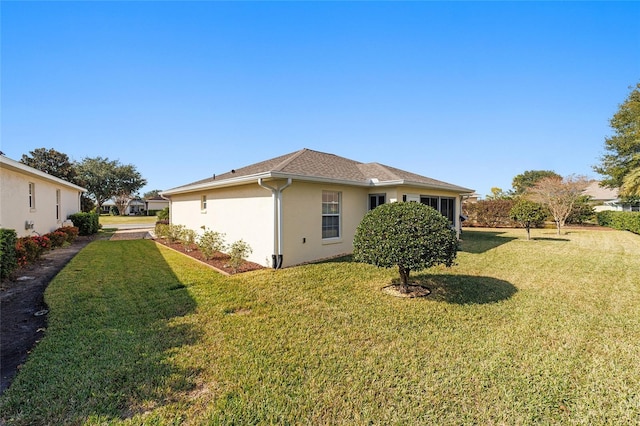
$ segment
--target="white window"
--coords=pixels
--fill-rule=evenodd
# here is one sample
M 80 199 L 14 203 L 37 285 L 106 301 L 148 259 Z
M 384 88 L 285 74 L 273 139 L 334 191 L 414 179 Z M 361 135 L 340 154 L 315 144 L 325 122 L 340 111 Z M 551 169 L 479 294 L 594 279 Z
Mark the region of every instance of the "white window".
M 202 195 L 201 200 L 201 209 L 203 212 L 207 210 L 207 197 L 206 195 Z
M 56 191 L 56 220 L 60 220 L 60 206 L 61 196 L 61 192 L 58 188 Z
M 28 194 L 29 206 L 32 211 L 36 208 L 35 197 L 35 184 L 31 182 L 29 182 L 29 190 Z
M 340 238 L 340 220 L 341 208 L 340 204 L 341 198 L 341 193 L 334 191 L 322 191 L 322 239 L 336 238 Z

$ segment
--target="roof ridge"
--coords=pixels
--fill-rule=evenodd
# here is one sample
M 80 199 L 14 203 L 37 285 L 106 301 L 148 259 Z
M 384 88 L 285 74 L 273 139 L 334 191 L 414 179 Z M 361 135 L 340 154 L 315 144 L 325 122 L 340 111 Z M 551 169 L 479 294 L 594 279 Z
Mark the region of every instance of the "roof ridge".
M 272 169 L 269 171 L 281 171 L 289 164 L 294 160 L 303 154 L 304 152 L 309 151 L 307 148 L 303 148 L 302 150 L 296 151 L 291 154 L 281 162 L 278 164 Z
M 382 169 L 387 173 L 393 176 L 396 180 L 400 180 L 402 178 L 392 171 L 390 167 L 377 162 L 368 163 L 368 164 L 373 165 L 379 168 L 380 169 Z

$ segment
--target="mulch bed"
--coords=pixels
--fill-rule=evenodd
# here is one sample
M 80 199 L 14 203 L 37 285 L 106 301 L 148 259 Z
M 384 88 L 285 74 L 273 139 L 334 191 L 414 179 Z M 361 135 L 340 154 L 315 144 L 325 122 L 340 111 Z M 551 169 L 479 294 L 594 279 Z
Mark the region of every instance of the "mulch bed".
M 190 245 L 177 242 L 169 242 L 168 240 L 161 238 L 156 238 L 156 242 L 195 259 L 199 261 L 215 268 L 229 275 L 263 269 L 266 267 L 253 262 L 246 261 L 235 271 L 227 264 L 230 258 L 228 255 L 218 252 L 210 259 L 205 259 L 201 252 L 198 250 L 196 245 Z

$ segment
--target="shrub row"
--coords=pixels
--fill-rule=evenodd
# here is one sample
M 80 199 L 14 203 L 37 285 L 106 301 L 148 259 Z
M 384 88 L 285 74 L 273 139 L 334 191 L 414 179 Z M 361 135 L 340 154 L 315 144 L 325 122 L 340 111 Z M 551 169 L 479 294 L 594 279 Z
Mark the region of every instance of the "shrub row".
M 512 219 L 510 213 L 515 201 L 514 199 L 497 199 L 493 200 L 481 200 L 475 203 L 463 203 L 463 214 L 467 215 L 467 220 L 463 222 L 463 226 L 480 227 L 514 227 L 518 226 L 518 222 Z
M 85 236 L 94 234 L 98 232 L 100 228 L 99 221 L 99 213 L 84 213 L 80 212 L 69 216 L 69 218 L 73 223 L 79 230 L 79 235 Z
M 186 251 L 190 251 L 194 244 L 206 260 L 212 259 L 217 252 L 225 253 L 229 256 L 228 265 L 236 272 L 245 261 L 248 256 L 252 251 L 250 245 L 242 240 L 239 240 L 229 245 L 225 243 L 225 234 L 209 230 L 203 227 L 204 232 L 199 235 L 196 231 L 189 229 L 182 225 L 167 224 L 160 221 L 156 223 L 155 232 L 156 236 L 165 239 L 171 243 L 177 242 L 182 243 Z
M 599 225 L 616 229 L 629 231 L 640 235 L 640 212 L 605 211 L 602 211 L 597 214 L 597 220 Z
M 15 248 L 17 240 L 17 235 L 14 229 L 0 229 L 0 279 L 7 277 L 14 271 L 17 266 L 17 260 Z
M 40 236 L 30 236 L 17 238 L 15 230 L 11 229 L 0 229 L 0 265 L 1 263 L 0 275 L 1 279 L 8 277 L 17 267 L 26 265 L 35 261 L 46 251 L 72 243 L 77 238 L 79 231 L 77 227 L 62 227 L 50 233 Z

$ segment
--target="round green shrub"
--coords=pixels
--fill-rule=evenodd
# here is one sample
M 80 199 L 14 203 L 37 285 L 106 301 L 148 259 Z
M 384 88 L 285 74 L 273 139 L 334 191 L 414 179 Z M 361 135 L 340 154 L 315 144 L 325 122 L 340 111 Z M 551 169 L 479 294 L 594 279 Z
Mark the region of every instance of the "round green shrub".
M 448 219 L 431 207 L 415 202 L 397 202 L 380 205 L 366 214 L 357 229 L 354 240 L 354 259 L 380 267 L 389 268 L 397 265 L 405 292 L 408 288 L 409 271 L 425 269 L 440 264 L 448 267 L 453 265 L 457 254 L 458 242 L 456 233 Z

